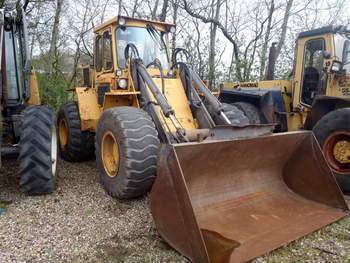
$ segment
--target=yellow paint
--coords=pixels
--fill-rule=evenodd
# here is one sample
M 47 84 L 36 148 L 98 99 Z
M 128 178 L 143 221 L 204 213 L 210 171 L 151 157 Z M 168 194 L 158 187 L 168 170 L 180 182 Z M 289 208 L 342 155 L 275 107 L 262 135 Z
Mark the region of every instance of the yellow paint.
M 168 23 L 156 21 L 134 18 L 123 16 L 119 16 L 111 19 L 94 28 L 94 33 L 98 33 L 101 31 L 103 31 L 110 26 L 115 27 L 119 26 L 118 23 L 120 17 L 123 17 L 126 21 L 125 27 L 126 26 L 136 26 L 145 27 L 146 24 L 150 23 L 154 25 L 157 30 L 165 31 L 169 31 L 169 30 L 171 26 L 175 26 L 175 24 Z
M 41 103 L 40 95 L 39 90 L 38 83 L 36 75 L 34 68 L 31 73 L 30 82 L 30 98 L 27 103 L 30 105 L 40 105 Z
M 68 142 L 68 126 L 65 118 L 62 118 L 59 123 L 59 140 L 61 148 L 65 148 L 67 146 Z
M 119 149 L 117 141 L 115 138 L 114 134 L 110 131 L 106 131 L 103 136 L 101 144 L 101 154 L 104 167 L 104 169 L 109 177 L 113 178 L 117 176 L 118 174 L 120 158 L 119 153 Z
M 196 129 L 196 123 L 193 117 L 190 109 L 185 91 L 180 78 L 174 79 L 165 79 L 165 96 L 171 106 L 175 112 L 175 116 L 180 123 L 183 128 L 187 130 L 191 130 Z M 161 78 L 152 78 L 159 89 L 161 92 Z M 166 118 L 166 124 L 170 127 L 171 131 L 175 131 L 175 128 L 171 122 L 170 119 Z M 156 107 L 160 115 L 160 108 L 158 105 Z
M 96 131 L 97 123 L 101 113 L 101 107 L 99 107 L 97 99 L 97 92 L 95 88 L 86 89 L 86 87 L 77 87 L 76 89 L 77 99 L 79 107 L 79 111 L 81 120 L 81 126 L 82 130 Z

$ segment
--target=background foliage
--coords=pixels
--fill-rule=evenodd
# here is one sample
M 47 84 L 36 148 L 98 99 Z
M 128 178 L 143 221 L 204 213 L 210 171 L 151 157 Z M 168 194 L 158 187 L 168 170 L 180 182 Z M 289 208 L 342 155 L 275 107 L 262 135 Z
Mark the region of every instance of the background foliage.
M 185 47 L 192 55 L 192 64 L 202 78 L 210 81 L 212 88 L 216 88 L 221 81 L 239 81 L 264 80 L 269 48 L 273 42 L 277 42 L 278 57 L 275 69 L 277 78 L 288 78 L 292 70 L 296 36 L 300 32 L 328 25 L 343 25 L 348 26 L 350 22 L 350 2 L 346 0 L 252 0 L 245 1 L 237 0 L 91 0 L 74 1 L 70 0 L 29 0 L 26 13 L 29 22 L 30 52 L 35 68 L 39 71 L 38 75 L 43 102 L 56 107 L 68 99 L 67 89 L 73 88 L 76 82 L 77 69 L 80 64 L 92 63 L 92 29 L 99 24 L 119 14 L 134 17 L 165 21 L 177 24 L 176 32 L 170 37 L 172 47 Z

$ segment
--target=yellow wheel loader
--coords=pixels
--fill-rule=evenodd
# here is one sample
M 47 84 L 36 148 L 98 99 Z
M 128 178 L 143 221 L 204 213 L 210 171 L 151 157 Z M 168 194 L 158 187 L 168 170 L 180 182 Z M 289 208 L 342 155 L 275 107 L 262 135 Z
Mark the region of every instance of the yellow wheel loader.
M 344 192 L 350 193 L 350 31 L 341 26 L 328 26 L 317 29 L 300 33 L 296 42 L 296 58 L 292 80 L 273 80 L 272 66 L 275 62 L 275 48 L 273 44 L 270 51 L 267 81 L 239 83 L 226 83 L 222 85 L 220 100 L 236 106 L 245 112 L 251 123 L 279 123 L 276 132 L 293 131 L 303 129 L 313 131 L 321 147 L 329 165 L 335 175 L 340 186 Z
M 0 60 L 0 70 L 1 74 L 0 89 L 0 168 L 2 157 L 18 155 L 19 165 L 20 183 L 21 191 L 27 194 L 35 195 L 51 193 L 54 189 L 56 170 L 56 165 L 58 152 L 56 128 L 56 119 L 54 109 L 44 106 L 40 106 L 40 99 L 37 80 L 29 58 L 28 45 L 27 30 L 24 12 L 19 2 L 13 8 L 10 4 L 1 6 L 0 13 L 0 45 L 1 49 Z
M 175 30 L 175 25 L 171 24 L 119 16 L 95 28 L 94 65 L 82 67 L 82 84 L 75 89 L 77 101 L 62 105 L 58 118 L 60 146 L 60 152 L 63 158 L 72 161 L 86 160 L 93 157 L 93 147 L 103 186 L 110 195 L 119 198 L 132 198 L 145 194 L 151 189 L 150 206 L 157 228 L 164 239 L 193 262 L 244 262 L 318 229 L 345 216 L 348 208 L 318 145 L 311 132 L 271 135 L 274 125 L 249 125 L 249 120 L 237 107 L 219 102 L 188 64 L 177 60 L 178 54 L 185 51 L 181 49 L 174 49 L 170 64 L 168 44 L 168 33 Z

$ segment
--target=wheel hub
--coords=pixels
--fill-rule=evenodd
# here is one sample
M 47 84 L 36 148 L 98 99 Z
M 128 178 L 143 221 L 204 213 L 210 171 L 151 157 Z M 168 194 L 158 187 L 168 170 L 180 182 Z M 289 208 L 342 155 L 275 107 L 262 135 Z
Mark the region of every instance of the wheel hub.
M 107 130 L 103 136 L 102 141 L 101 147 L 102 145 L 101 151 L 104 168 L 108 176 L 112 178 L 116 177 L 119 169 L 119 149 L 118 144 L 112 132 Z
M 333 170 L 335 172 L 339 174 L 349 174 L 350 170 L 350 131 L 336 131 L 327 136 L 323 148 L 324 153 L 329 164 Z
M 337 161 L 341 163 L 350 163 L 350 142 L 348 141 L 340 141 L 336 143 L 334 147 L 334 155 Z

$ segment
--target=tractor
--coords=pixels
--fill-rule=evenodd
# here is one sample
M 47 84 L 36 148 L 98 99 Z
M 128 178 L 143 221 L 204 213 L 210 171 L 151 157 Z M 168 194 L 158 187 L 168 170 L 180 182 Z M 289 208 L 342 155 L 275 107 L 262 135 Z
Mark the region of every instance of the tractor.
M 89 160 L 95 157 L 102 184 L 108 194 L 119 199 L 130 199 L 150 193 L 150 208 L 159 233 L 173 247 L 193 262 L 209 263 L 228 262 L 245 262 L 341 218 L 346 215 L 347 206 L 321 151 L 311 132 L 305 131 L 272 135 L 273 124 L 250 125 L 248 119 L 238 107 L 219 102 L 188 63 L 177 59 L 181 54 L 185 57 L 187 52 L 183 49 L 175 48 L 170 56 L 168 35 L 175 30 L 175 24 L 118 16 L 94 28 L 94 60 L 92 65 L 82 66 L 82 81 L 75 89 L 76 100 L 62 105 L 58 114 L 59 148 L 60 154 L 64 160 L 74 162 Z
M 297 38 L 296 45 L 295 62 L 291 80 L 274 80 L 274 73 L 271 69 L 275 61 L 275 50 L 274 45 L 270 48 L 269 63 L 265 81 L 254 82 L 228 83 L 221 84 L 220 101 L 234 105 L 242 110 L 249 119 L 250 123 L 277 123 L 276 132 L 281 132 L 301 130 L 312 130 L 322 148 L 324 155 L 336 178 L 343 192 L 350 193 L 350 31 L 342 26 L 329 26 L 300 33 Z
M 46 194 L 51 193 L 54 189 L 58 151 L 56 125 L 56 116 L 54 110 L 49 107 L 40 105 L 40 99 L 37 79 L 29 57 L 27 30 L 24 11 L 19 2 L 15 6 L 5 5 L 0 10 L 0 45 L 1 49 L 0 60 L 1 77 L 0 88 L 0 168 L 3 162 L 6 162 L 8 157 L 18 156 L 19 163 L 20 187 L 22 192 L 31 195 Z

